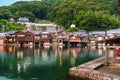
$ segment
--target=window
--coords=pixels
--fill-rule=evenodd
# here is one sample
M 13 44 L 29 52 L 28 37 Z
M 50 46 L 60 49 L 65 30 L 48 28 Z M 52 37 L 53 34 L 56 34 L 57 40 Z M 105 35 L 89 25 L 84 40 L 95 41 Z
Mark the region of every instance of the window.
M 49 36 L 45 35 L 42 35 L 42 38 L 47 38 Z
M 24 35 L 16 35 L 19 37 L 24 37 Z
M 38 36 L 33 37 L 36 39 L 37 39 L 41 38 Z
M 15 35 L 12 35 L 12 37 L 15 37 Z
M 26 37 L 31 37 L 31 35 L 27 34 Z

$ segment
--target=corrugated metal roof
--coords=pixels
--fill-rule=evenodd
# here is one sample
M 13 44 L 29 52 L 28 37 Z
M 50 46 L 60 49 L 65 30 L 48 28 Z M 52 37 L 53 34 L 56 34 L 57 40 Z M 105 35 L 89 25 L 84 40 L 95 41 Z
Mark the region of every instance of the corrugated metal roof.
M 67 34 L 71 35 L 74 33 L 70 32 Z
M 10 31 L 5 33 L 6 34 L 13 34 L 18 31 Z
M 42 32 L 37 30 L 35 31 L 30 31 L 35 34 L 40 34 Z

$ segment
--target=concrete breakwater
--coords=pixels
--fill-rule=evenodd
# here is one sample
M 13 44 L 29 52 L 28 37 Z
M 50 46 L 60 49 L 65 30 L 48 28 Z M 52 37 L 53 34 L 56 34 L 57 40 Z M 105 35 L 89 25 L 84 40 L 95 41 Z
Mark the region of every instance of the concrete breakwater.
M 113 76 L 112 74 L 107 74 L 104 72 L 97 71 L 97 68 L 102 67 L 104 65 L 105 57 L 100 57 L 102 58 L 99 58 L 95 60 L 89 62 L 76 67 L 71 68 L 69 71 L 69 73 L 70 77 L 71 77 L 75 80 L 120 80 L 120 77 Z

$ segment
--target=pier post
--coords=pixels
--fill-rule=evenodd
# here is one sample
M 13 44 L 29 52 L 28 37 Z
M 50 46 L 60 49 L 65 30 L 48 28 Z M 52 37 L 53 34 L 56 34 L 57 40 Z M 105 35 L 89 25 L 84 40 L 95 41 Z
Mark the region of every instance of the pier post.
M 105 57 L 106 55 L 105 65 L 108 66 L 109 65 L 108 56 L 108 51 L 106 39 L 107 33 L 107 29 L 105 32 L 105 37 L 104 41 L 105 45 Z
M 105 61 L 105 65 L 108 66 L 109 66 L 109 61 L 108 60 L 109 58 L 108 53 L 108 49 L 106 45 L 105 48 L 105 58 L 106 56 Z

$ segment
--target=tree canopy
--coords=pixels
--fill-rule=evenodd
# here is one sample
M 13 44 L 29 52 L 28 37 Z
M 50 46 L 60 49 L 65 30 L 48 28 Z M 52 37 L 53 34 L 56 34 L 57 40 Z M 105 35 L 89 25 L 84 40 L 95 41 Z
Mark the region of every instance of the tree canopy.
M 13 30 L 24 30 L 25 29 L 25 25 L 19 24 L 20 23 L 9 22 L 6 20 L 0 20 L 0 32 L 4 32 L 3 31 L 5 32 Z
M 0 7 L 0 19 L 5 19 L 7 20 L 11 17 L 15 18 L 16 20 L 20 17 L 27 17 L 32 21 L 40 20 L 45 19 L 43 20 L 48 20 L 57 24 L 61 26 L 63 26 L 67 29 L 71 27 L 70 26 L 71 24 L 75 24 L 77 28 L 82 29 L 89 31 L 94 30 L 104 30 L 109 29 L 120 28 L 120 16 L 118 12 L 117 12 L 115 8 L 118 4 L 119 6 L 119 2 L 115 0 L 43 0 L 41 1 L 19 1 L 9 6 L 4 6 Z

